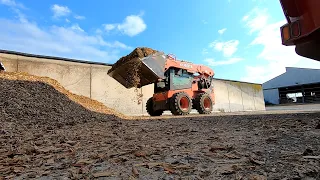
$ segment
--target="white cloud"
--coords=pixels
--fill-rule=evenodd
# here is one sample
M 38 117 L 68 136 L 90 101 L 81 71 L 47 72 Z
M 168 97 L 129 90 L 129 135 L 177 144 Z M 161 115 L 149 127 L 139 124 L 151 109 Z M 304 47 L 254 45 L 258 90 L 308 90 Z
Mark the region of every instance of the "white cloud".
M 202 51 L 202 55 L 208 54 L 208 51 L 205 47 Z
M 320 68 L 320 63 L 309 59 L 304 58 L 296 54 L 294 46 L 285 46 L 281 44 L 281 35 L 279 29 L 282 25 L 286 23 L 285 19 L 277 22 L 271 23 L 269 21 L 269 16 L 266 11 L 263 13 L 265 18 L 261 18 L 261 13 L 257 13 L 248 17 L 247 24 L 248 32 L 253 33 L 254 31 L 256 36 L 250 44 L 249 48 L 258 46 L 262 47 L 262 51 L 258 54 L 254 60 L 255 65 L 247 65 L 245 69 L 246 73 L 241 80 L 251 82 L 262 83 L 281 74 L 285 72 L 285 67 L 295 67 L 316 68 Z M 257 23 L 260 25 L 254 26 L 259 18 L 265 21 L 262 23 Z M 259 12 L 256 8 L 254 12 Z
M 74 18 L 79 20 L 83 20 L 87 18 L 84 17 L 86 16 L 74 15 Z
M 269 14 L 267 13 L 267 9 L 263 9 L 255 8 L 246 15 L 242 18 L 242 21 L 246 23 L 244 24 L 250 29 L 249 33 L 251 34 L 255 32 L 260 30 L 267 25 L 267 22 L 269 18 Z
M 129 15 L 131 16 L 127 16 L 124 21 L 120 24 L 108 24 L 104 25 L 104 27 L 106 31 L 110 31 L 116 29 L 122 33 L 131 37 L 134 36 L 135 36 L 143 32 L 147 27 L 147 26 L 141 16 L 142 15 Z
M 110 31 L 116 28 L 117 27 L 113 24 L 106 24 L 105 23 L 104 28 L 106 31 Z
M 65 21 L 68 23 L 70 23 L 70 20 L 66 18 Z
M 6 6 L 10 7 L 17 16 L 17 17 L 21 22 L 25 22 L 26 21 L 26 17 L 25 16 L 21 11 L 23 9 L 27 9 L 24 5 L 13 0 L 0 0 L 0 4 L 2 4 Z
M 208 24 L 209 23 L 205 20 L 202 20 L 203 25 L 204 24 Z
M 0 29 L 0 49 L 4 49 L 23 52 L 47 55 L 90 60 L 94 61 L 107 62 L 119 60 L 119 50 L 130 50 L 133 48 L 118 41 L 108 42 L 99 35 L 97 34 L 90 34 L 81 29 L 79 25 L 75 24 L 70 27 L 53 26 L 44 28 L 39 26 L 35 23 L 31 23 L 26 18 L 25 21 L 15 21 L 1 18 L 0 23 L 2 26 Z
M 227 29 L 228 28 L 224 28 L 219 30 L 218 29 L 218 33 L 222 35 L 223 33 L 224 35 L 224 33 Z
M 71 29 L 76 31 L 83 32 L 85 31 L 77 24 L 75 24 L 71 26 Z
M 54 14 L 53 16 L 56 18 L 62 17 L 64 16 L 68 16 L 71 12 L 71 11 L 67 6 L 63 6 L 56 4 L 55 4 L 51 7 L 51 11 L 52 10 Z
M 226 57 L 230 57 L 236 52 L 238 48 L 237 48 L 239 44 L 239 41 L 237 40 L 231 40 L 229 41 L 224 42 L 220 41 L 215 41 L 211 43 L 210 43 L 209 47 L 214 49 L 218 51 L 222 51 L 224 56 Z
M 146 29 L 146 25 L 143 20 L 140 16 L 131 15 L 126 17 L 124 22 L 123 23 L 118 25 L 117 28 L 125 34 L 129 36 L 133 36 L 137 35 L 142 32 Z
M 1 4 L 14 8 L 20 8 L 25 9 L 25 6 L 23 4 L 19 3 L 15 2 L 17 1 L 11 0 L 0 0 L 0 4 Z
M 244 60 L 241 58 L 231 58 L 226 60 L 216 61 L 212 58 L 208 58 L 203 61 L 207 62 L 210 66 L 216 66 L 227 65 L 234 64 L 238 62 Z
M 209 44 L 209 47 L 219 52 L 222 52 L 225 59 L 226 60 L 222 60 L 216 61 L 215 59 L 211 58 L 204 59 L 205 62 L 209 64 L 209 66 L 217 66 L 234 64 L 239 62 L 243 60 L 243 58 L 233 56 L 237 50 L 238 49 L 239 41 L 237 40 L 232 40 L 224 42 L 222 41 L 217 41 L 217 40 Z M 202 55 L 203 53 L 203 55 L 208 53 L 207 50 L 208 49 L 203 49 Z
M 118 41 L 116 41 L 109 45 L 110 46 L 120 48 L 130 50 L 133 48 L 131 47 L 130 47 Z
M 101 29 L 96 29 L 95 33 L 100 35 L 104 33 L 103 32 Z
M 61 5 L 55 4 L 51 6 L 51 11 L 53 12 L 53 16 L 54 18 L 67 17 L 72 14 L 73 14 L 73 18 L 77 19 L 78 20 L 83 20 L 87 18 L 84 16 L 78 15 L 72 12 L 72 11 L 69 7 Z
M 249 15 L 245 15 L 242 19 L 242 21 L 247 21 L 249 17 Z

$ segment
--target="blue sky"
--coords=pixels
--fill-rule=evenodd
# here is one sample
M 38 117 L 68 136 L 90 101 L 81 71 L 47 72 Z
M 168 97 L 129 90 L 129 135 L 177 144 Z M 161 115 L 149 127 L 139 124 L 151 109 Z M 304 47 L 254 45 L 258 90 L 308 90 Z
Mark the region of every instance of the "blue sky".
M 221 78 L 262 83 L 284 72 L 286 66 L 295 67 L 320 68 L 320 63 L 312 60 L 302 58 L 294 53 L 294 47 L 286 47 L 281 45 L 279 27 L 285 23 L 285 19 L 280 4 L 278 0 L 221 0 L 217 1 L 207 0 L 197 1 L 193 0 L 175 1 L 168 0 L 158 1 L 137 0 L 133 1 L 129 0 L 107 1 L 103 0 L 91 1 L 66 1 L 58 0 L 52 1 L 0 0 L 0 49 L 47 55 L 66 57 L 100 62 L 115 63 L 120 57 L 129 53 L 136 47 L 145 46 L 168 53 L 176 54 L 177 58 L 209 66 L 215 71 L 217 78 Z

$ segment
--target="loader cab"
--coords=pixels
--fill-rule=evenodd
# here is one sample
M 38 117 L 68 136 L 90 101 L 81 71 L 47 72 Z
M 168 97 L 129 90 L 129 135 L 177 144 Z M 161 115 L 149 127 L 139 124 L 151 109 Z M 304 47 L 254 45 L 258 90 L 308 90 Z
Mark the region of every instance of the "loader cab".
M 154 93 L 158 93 L 165 92 L 169 90 L 169 73 L 171 72 L 167 71 L 166 71 L 164 75 L 165 75 L 165 78 L 160 81 L 159 81 L 155 83 L 154 84 Z
M 154 92 L 156 93 L 165 92 L 170 90 L 174 90 L 187 89 L 192 87 L 192 81 L 194 77 L 194 75 L 186 70 L 172 67 L 173 68 L 169 68 L 165 73 L 165 79 L 164 79 L 161 81 L 154 84 Z

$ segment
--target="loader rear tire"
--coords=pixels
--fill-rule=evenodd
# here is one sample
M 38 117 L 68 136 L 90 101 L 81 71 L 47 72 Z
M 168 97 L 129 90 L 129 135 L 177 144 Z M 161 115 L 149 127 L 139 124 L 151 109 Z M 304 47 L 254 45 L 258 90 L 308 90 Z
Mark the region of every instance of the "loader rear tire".
M 210 114 L 212 112 L 213 108 L 213 102 L 211 96 L 207 93 L 201 93 L 198 95 L 197 96 L 194 101 L 195 103 L 195 108 L 199 113 L 200 114 Z
M 170 100 L 170 110 L 173 115 L 188 115 L 191 111 L 193 104 L 191 99 L 188 94 L 187 94 L 184 92 L 180 92 L 173 95 Z
M 154 102 L 152 97 L 150 98 L 149 98 L 146 104 L 146 110 L 150 116 L 160 116 L 162 115 L 164 111 L 162 110 L 156 110 L 156 112 L 153 108 L 153 104 Z

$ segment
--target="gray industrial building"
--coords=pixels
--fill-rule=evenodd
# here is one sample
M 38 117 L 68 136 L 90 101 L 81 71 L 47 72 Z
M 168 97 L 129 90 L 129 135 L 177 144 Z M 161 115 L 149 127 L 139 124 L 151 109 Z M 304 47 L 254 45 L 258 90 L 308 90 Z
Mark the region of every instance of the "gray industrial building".
M 320 103 L 320 69 L 311 69 L 303 68 L 287 67 L 286 72 L 262 84 L 265 101 L 267 103 L 275 104 L 296 103 L 316 103 L 316 102 Z

